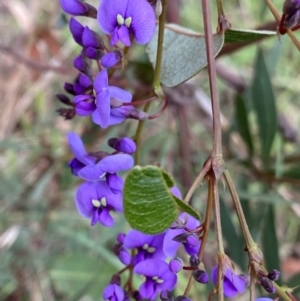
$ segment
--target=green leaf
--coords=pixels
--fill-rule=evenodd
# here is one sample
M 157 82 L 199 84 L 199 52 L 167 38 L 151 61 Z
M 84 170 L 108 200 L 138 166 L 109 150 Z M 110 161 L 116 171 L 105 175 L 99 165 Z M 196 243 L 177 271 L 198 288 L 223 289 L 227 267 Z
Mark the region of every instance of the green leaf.
M 174 87 L 186 81 L 201 71 L 207 64 L 205 40 L 204 36 L 196 32 L 174 24 L 169 25 L 165 29 L 163 51 L 163 56 L 161 70 L 161 83 L 168 87 Z M 149 59 L 153 66 L 155 67 L 157 51 L 158 29 L 150 42 L 147 47 L 147 51 Z M 224 34 L 217 34 L 213 36 L 213 41 L 214 55 L 216 56 L 222 48 L 224 41 Z
M 199 213 L 192 207 L 188 204 L 184 202 L 180 199 L 177 198 L 173 196 L 173 197 L 179 208 L 179 210 L 180 210 L 189 214 L 194 217 L 198 220 L 200 219 Z
M 247 145 L 250 158 L 253 154 L 253 147 L 252 136 L 250 130 L 247 111 L 244 98 L 241 95 L 237 94 L 235 100 L 235 118 L 237 126 L 237 129 L 243 139 Z
M 276 36 L 276 32 L 275 31 L 257 30 L 237 29 L 227 29 L 225 33 L 225 44 L 228 43 L 246 42 L 250 42 L 262 39 L 268 37 Z
M 264 222 L 264 226 L 262 234 L 262 243 L 265 261 L 266 261 L 266 266 L 268 270 L 273 269 L 281 270 L 280 269 L 280 264 L 279 253 L 278 242 L 276 234 L 276 224 L 274 210 L 274 206 L 270 204 L 267 208 L 267 214 L 265 215 Z
M 156 166 L 148 166 L 144 167 L 136 166 L 126 175 L 124 190 L 124 214 L 131 227 L 144 233 L 151 234 L 160 233 L 169 228 L 176 219 L 179 213 L 178 206 L 170 190 L 170 186 L 173 182 L 170 176 L 160 168 Z
M 256 114 L 261 144 L 261 158 L 265 165 L 265 168 L 268 164 L 269 156 L 275 135 L 277 127 L 277 119 L 276 112 L 275 99 L 270 79 L 265 62 L 263 55 L 261 50 L 259 50 L 256 61 L 255 66 L 255 72 L 253 84 L 251 90 L 252 101 L 254 109 Z

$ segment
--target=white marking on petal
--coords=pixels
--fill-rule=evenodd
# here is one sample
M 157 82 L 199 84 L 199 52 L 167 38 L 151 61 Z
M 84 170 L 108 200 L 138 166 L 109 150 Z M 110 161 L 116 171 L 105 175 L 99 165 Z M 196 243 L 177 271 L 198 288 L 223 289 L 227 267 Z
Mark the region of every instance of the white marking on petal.
M 101 179 L 105 177 L 106 176 L 106 172 L 105 171 L 102 175 L 101 174 L 99 178 Z
M 159 277 L 156 281 L 156 283 L 160 284 L 164 283 L 164 280 L 163 279 L 159 279 Z
M 152 247 L 148 247 L 147 250 L 148 253 L 154 253 L 156 250 L 156 248 Z
M 147 250 L 149 247 L 150 246 L 146 243 L 145 243 L 142 248 L 143 250 Z
M 154 276 L 152 278 L 155 282 L 158 278 L 159 280 L 158 276 Z
M 93 199 L 92 198 L 92 203 L 94 207 L 99 208 L 101 207 L 101 202 L 99 200 Z
M 127 19 L 126 17 L 124 24 L 125 22 L 126 27 L 129 28 L 131 24 L 132 20 L 132 17 L 128 17 Z
M 100 201 L 101 205 L 104 207 L 108 206 L 107 205 L 107 201 L 105 197 L 102 197 Z
M 117 22 L 120 26 L 123 25 L 124 25 L 125 21 L 123 16 L 119 14 L 117 16 Z

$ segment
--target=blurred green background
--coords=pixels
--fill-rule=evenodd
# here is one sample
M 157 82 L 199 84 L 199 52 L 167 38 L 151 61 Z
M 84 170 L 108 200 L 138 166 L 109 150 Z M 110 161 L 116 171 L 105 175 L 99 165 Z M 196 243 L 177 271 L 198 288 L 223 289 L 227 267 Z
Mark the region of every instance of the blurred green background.
M 102 289 L 107 285 L 112 274 L 122 267 L 113 254 L 112 250 L 117 232 L 129 229 L 123 217 L 116 217 L 116 227 L 107 230 L 99 225 L 93 227 L 77 213 L 74 202 L 74 193 L 81 180 L 72 177 L 67 165 L 72 156 L 66 144 L 66 132 L 73 130 L 82 136 L 89 151 L 105 150 L 107 138 L 122 135 L 133 136 L 137 122 L 127 120 L 123 126 L 102 130 L 93 125 L 88 118 L 77 118 L 67 122 L 57 115 L 56 110 L 61 107 L 55 97 L 56 93 L 63 93 L 63 82 L 72 81 L 76 74 L 71 60 L 80 50 L 70 36 L 65 15 L 60 11 L 59 1 L 11 0 L 0 2 L 0 88 L 1 92 L 0 133 L 0 300 L 48 300 L 101 300 Z M 236 51 L 226 50 L 217 60 L 224 139 L 224 157 L 234 178 L 252 234 L 262 247 L 265 255 L 267 267 L 281 269 L 283 283 L 291 287 L 300 285 L 300 154 L 299 131 L 300 121 L 299 76 L 300 55 L 287 37 L 264 39 Z M 142 164 L 159 164 L 173 175 L 184 195 L 211 151 L 212 141 L 208 76 L 205 70 L 191 80 L 178 87 L 165 90 L 170 100 L 170 105 L 162 117 L 147 123 L 143 136 Z M 276 27 L 273 17 L 263 1 L 241 0 L 224 0 L 224 7 L 228 18 L 234 28 Z M 239 271 L 247 272 L 247 261 L 243 250 L 244 243 L 228 192 L 221 190 L 223 228 L 228 255 L 233 259 Z M 128 68 L 122 73 L 116 73 L 113 81 L 122 85 L 122 77 L 138 99 L 151 89 L 151 68 L 142 47 L 136 47 L 130 52 Z M 170 0 L 169 20 L 202 32 L 200 0 Z M 208 271 L 216 262 L 216 242 L 212 231 L 208 243 L 205 262 Z M 192 204 L 204 214 L 206 191 L 205 184 L 194 196 Z M 193 301 L 204 300 L 207 293 L 202 286 L 193 292 Z M 79 18 L 83 24 L 90 25 L 97 31 L 96 21 Z M 281 12 L 282 0 L 274 0 L 275 5 Z M 185 278 L 184 274 L 178 291 L 184 290 Z M 151 109 L 155 112 L 160 109 L 154 104 Z M 213 3 L 214 20 L 216 21 L 216 9 Z M 248 300 L 248 295 L 238 299 Z

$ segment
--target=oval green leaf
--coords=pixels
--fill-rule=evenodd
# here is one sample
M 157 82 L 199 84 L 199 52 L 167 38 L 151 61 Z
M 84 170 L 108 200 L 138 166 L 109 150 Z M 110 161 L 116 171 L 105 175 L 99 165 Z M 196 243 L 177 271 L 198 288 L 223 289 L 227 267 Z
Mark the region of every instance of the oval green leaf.
M 204 36 L 198 33 L 174 24 L 169 24 L 167 29 L 165 27 L 162 64 L 161 69 L 161 83 L 168 87 L 174 87 L 186 81 L 201 71 L 207 64 L 205 40 Z M 149 59 L 153 66 L 155 67 L 157 50 L 158 30 L 156 30 L 156 33 L 150 42 L 147 47 L 147 51 Z M 222 48 L 224 41 L 224 34 L 217 34 L 213 36 L 213 41 L 214 55 L 216 56 Z
M 262 39 L 267 37 L 276 36 L 276 32 L 274 31 L 260 30 L 255 30 L 235 29 L 227 29 L 225 33 L 225 44 L 228 43 L 249 42 L 250 42 Z
M 185 212 L 199 219 L 199 215 L 192 207 L 176 197 L 171 193 L 170 188 L 175 185 L 171 176 L 159 167 L 155 166 L 146 166 L 144 167 L 136 166 L 126 176 L 123 194 L 124 196 L 124 214 L 131 227 L 144 233 L 149 234 L 155 234 L 160 233 L 169 228 L 181 212 Z

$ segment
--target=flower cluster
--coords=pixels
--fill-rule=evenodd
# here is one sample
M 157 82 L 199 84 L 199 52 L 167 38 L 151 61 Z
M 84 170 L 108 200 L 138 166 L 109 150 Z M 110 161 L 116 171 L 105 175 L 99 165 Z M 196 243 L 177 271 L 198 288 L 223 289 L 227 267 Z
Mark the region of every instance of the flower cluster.
M 156 23 L 154 10 L 147 0 L 102 0 L 98 9 L 87 3 L 80 0 L 60 0 L 62 9 L 72 16 L 69 23 L 69 28 L 75 42 L 82 47 L 73 64 L 78 73 L 72 83 L 65 83 L 64 88 L 67 94 L 57 94 L 59 101 L 68 107 L 57 110 L 66 119 L 73 119 L 76 115 L 83 117 L 90 116 L 93 122 L 102 128 L 119 124 L 129 118 L 143 120 L 148 118 L 147 114 L 135 108 L 131 93 L 119 87 L 110 84 L 110 79 L 116 68 L 123 68 L 125 54 L 134 41 L 140 44 L 147 44 L 154 34 Z M 176 286 L 179 272 L 190 270 L 196 282 L 206 284 L 211 279 L 215 285 L 217 281 L 218 267 L 213 268 L 210 278 L 198 256 L 201 246 L 203 227 L 197 219 L 183 212 L 171 227 L 162 233 L 151 235 L 132 230 L 127 233 L 119 233 L 113 252 L 125 266 L 118 274 L 113 275 L 110 282 L 103 291 L 103 299 L 112 301 L 143 300 L 154 300 L 159 296 L 161 300 L 191 301 L 186 296 L 180 295 L 175 298 L 171 292 Z M 70 132 L 67 136 L 69 146 L 74 156 L 69 162 L 69 167 L 73 175 L 82 179 L 83 183 L 77 188 L 75 200 L 76 206 L 82 216 L 89 219 L 92 226 L 99 224 L 111 228 L 114 224 L 113 213 L 121 213 L 123 209 L 123 192 L 124 180 L 119 174 L 130 169 L 135 165 L 132 155 L 136 150 L 135 140 L 127 137 L 109 139 L 108 144 L 113 150 L 109 152 L 105 151 L 87 152 L 81 139 L 76 133 Z M 232 297 L 245 291 L 247 284 L 246 278 L 236 274 L 229 264 L 223 269 L 224 292 L 225 297 Z M 268 275 L 261 274 L 260 283 L 269 292 L 274 292 L 272 282 L 276 277 L 276 271 Z M 90 27 L 82 25 L 74 16 L 84 16 L 96 19 L 100 30 L 93 31 Z M 144 277 L 144 281 L 137 290 L 133 286 L 132 275 L 140 275 Z M 120 274 L 130 269 L 130 278 L 122 288 Z M 180 255 L 185 253 L 189 259 L 189 263 L 185 265 L 183 259 L 178 257 L 178 248 L 182 248 Z M 170 189 L 177 198 L 182 198 L 177 186 Z M 103 32 L 109 39 L 109 48 L 103 39 Z M 266 297 L 258 300 L 267 300 Z

